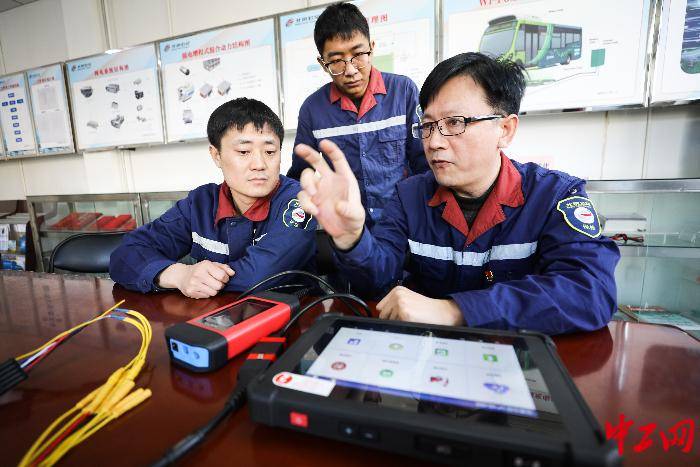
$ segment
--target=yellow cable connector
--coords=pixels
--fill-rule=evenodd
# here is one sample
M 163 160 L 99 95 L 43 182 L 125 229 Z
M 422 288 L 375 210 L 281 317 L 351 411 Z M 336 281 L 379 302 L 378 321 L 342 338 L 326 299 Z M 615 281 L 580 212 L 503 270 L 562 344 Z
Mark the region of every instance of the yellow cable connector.
M 113 407 L 120 403 L 127 395 L 134 388 L 135 384 L 132 380 L 124 379 L 119 381 L 115 388 L 98 408 L 98 413 L 106 413 L 110 411 Z
M 78 402 L 68 411 L 55 420 L 37 439 L 20 462 L 20 467 L 30 466 L 52 466 L 62 458 L 66 453 L 110 422 L 149 398 L 152 394 L 150 389 L 139 388 L 131 392 L 135 386 L 135 381 L 146 363 L 146 354 L 152 338 L 152 329 L 150 323 L 142 314 L 132 310 L 122 310 L 112 315 L 108 315 L 122 304 L 123 300 L 98 316 L 63 332 L 35 350 L 17 358 L 19 359 L 34 355 L 74 331 L 106 317 L 117 318 L 134 326 L 141 333 L 142 341 L 139 350 L 135 357 L 124 366 L 119 368 L 110 375 L 106 382 L 92 391 Z M 125 316 L 117 313 L 125 313 Z
M 121 367 L 113 373 L 110 376 L 105 384 L 99 388 L 99 391 L 90 403 L 84 410 L 83 412 L 96 413 L 98 408 L 104 400 L 113 389 L 121 378 L 125 370 Z
M 147 399 L 151 397 L 152 393 L 151 389 L 138 388 L 137 390 L 130 394 L 112 409 L 112 417 L 117 418 L 138 405 Z

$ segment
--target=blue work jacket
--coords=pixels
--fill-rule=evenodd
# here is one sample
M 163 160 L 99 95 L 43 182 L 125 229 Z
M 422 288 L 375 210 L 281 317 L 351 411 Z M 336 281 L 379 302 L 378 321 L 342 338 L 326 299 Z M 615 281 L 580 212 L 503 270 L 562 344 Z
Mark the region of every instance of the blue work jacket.
M 411 125 L 419 121 L 418 108 L 418 91 L 416 85 L 409 78 L 372 69 L 367 90 L 358 110 L 350 99 L 339 92 L 333 83 L 326 84 L 307 98 L 300 109 L 295 144 L 304 143 L 318 150 L 319 142 L 324 139 L 330 139 L 340 147 L 358 181 L 363 205 L 367 210 L 369 226 L 380 218 L 385 204 L 391 197 L 396 183 L 409 175 L 423 173 L 429 169 L 423 153 L 422 141 L 411 136 Z M 297 156 L 293 154 L 292 165 L 287 175 L 297 180 L 308 164 Z
M 222 185 L 208 184 L 196 188 L 156 220 L 127 234 L 120 245 L 111 255 L 110 274 L 113 280 L 128 289 L 143 292 L 158 290 L 153 280 L 158 273 L 188 254 L 197 261 L 207 260 L 228 264 L 235 272 L 223 290 L 242 291 L 276 273 L 286 270 L 311 268 L 315 252 L 315 238 L 316 220 L 302 211 L 296 198 L 300 188 L 298 182 L 280 175 L 280 182 L 276 190 L 265 199 L 261 199 L 243 215 L 222 217 Z
M 452 298 L 460 308 L 467 325 L 475 327 L 534 330 L 551 334 L 598 329 L 609 321 L 616 307 L 615 267 L 619 259 L 619 250 L 613 241 L 603 236 L 594 208 L 586 197 L 583 180 L 530 163 L 521 165 L 502 155 L 501 170 L 493 190 L 480 210 L 472 226 L 468 226 L 452 192 L 438 185 L 432 172 L 412 177 L 398 184 L 396 197 L 388 204 L 383 219 L 370 231 L 366 228 L 357 245 L 348 252 L 335 251 L 336 262 L 341 272 L 358 290 L 374 294 L 386 291 L 402 277 L 405 257 L 410 252 L 408 283 L 418 292 L 434 298 Z

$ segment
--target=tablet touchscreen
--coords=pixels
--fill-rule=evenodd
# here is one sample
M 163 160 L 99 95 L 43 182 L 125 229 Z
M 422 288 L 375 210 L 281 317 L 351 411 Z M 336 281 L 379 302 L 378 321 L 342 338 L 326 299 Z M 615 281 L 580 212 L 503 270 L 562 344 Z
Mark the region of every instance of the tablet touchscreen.
M 424 331 L 399 325 L 385 326 L 340 321 L 334 325 L 306 353 L 295 370 L 299 373 L 334 381 L 335 385 L 329 397 L 391 407 L 413 412 L 431 412 L 458 418 L 470 418 L 501 424 L 521 425 L 525 428 L 552 433 L 561 432 L 565 429 L 526 339 L 519 337 L 485 335 L 463 331 Z

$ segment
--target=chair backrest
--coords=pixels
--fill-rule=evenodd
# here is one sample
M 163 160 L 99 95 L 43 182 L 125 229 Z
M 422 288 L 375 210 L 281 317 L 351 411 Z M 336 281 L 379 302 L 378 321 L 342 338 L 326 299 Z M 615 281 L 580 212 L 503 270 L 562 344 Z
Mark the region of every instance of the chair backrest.
M 85 273 L 105 273 L 109 271 L 110 255 L 119 245 L 125 232 L 102 232 L 100 233 L 87 233 L 74 235 L 65 239 L 54 248 L 49 261 L 48 272 L 54 272 L 54 268 L 67 271 Z

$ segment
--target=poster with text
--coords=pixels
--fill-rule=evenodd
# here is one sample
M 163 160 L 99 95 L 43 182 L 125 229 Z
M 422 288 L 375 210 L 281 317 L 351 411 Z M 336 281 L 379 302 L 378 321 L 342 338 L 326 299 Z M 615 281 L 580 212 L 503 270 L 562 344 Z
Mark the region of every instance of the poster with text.
M 662 7 L 661 20 L 658 39 L 651 97 L 652 102 L 666 102 L 670 101 L 700 99 L 700 0 L 665 0 Z
M 280 15 L 280 32 L 284 105 L 284 116 L 283 121 L 286 129 L 296 129 L 299 110 L 305 99 L 319 88 L 330 81 L 330 77 L 321 67 L 317 61 L 318 53 L 313 38 L 313 32 L 316 19 L 323 12 L 323 8 L 286 15 Z
M 360 0 L 354 2 L 360 9 L 368 21 L 371 39 L 376 43 L 371 64 L 381 71 L 409 76 L 420 87 L 435 63 L 435 8 L 433 0 L 408 0 L 401 2 L 385 0 Z M 330 81 L 330 77 L 316 60 L 319 54 L 313 39 L 313 32 L 316 19 L 324 11 L 320 8 L 280 16 L 280 33 L 284 90 L 284 118 L 285 128 L 291 129 L 296 128 L 299 110 L 305 99 L 319 88 Z
M 74 152 L 74 146 L 64 78 L 62 66 L 58 64 L 48 66 L 27 71 L 28 82 L 30 90 L 32 108 L 36 132 L 36 138 L 39 154 L 57 154 Z
M 31 115 L 24 72 L 11 75 L 0 77 L 0 122 L 4 144 L 7 156 L 36 155 L 36 147 L 34 130 Z
M 503 57 L 522 64 L 527 69 L 527 87 L 520 111 L 530 111 L 643 104 L 645 100 L 646 50 L 649 33 L 649 0 L 619 0 L 612 4 L 606 0 L 512 0 L 508 2 L 493 0 L 446 0 L 443 9 L 444 35 L 444 59 L 463 52 L 481 52 L 496 57 Z
M 237 97 L 254 98 L 267 104 L 275 113 L 279 114 L 279 99 L 276 75 L 276 57 L 273 19 L 260 21 L 204 32 L 159 43 L 162 71 L 166 126 L 168 142 L 205 138 L 207 122 L 213 110 L 222 104 Z
M 66 63 L 78 149 L 89 150 L 157 143 L 163 143 L 162 117 L 156 55 L 154 43 L 112 53 L 107 53 Z

